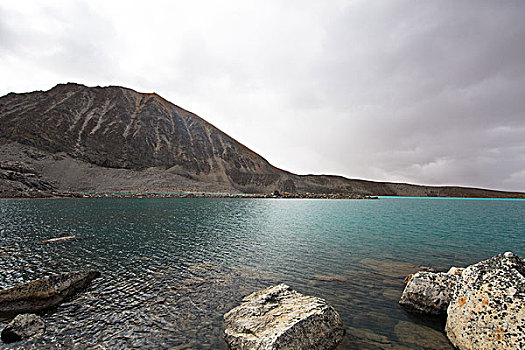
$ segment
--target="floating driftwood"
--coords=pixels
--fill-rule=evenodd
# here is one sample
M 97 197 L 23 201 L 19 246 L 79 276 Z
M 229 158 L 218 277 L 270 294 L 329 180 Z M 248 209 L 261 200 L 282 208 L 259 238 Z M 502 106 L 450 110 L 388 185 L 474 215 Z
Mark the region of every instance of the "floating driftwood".
M 59 243 L 74 240 L 82 239 L 84 237 L 74 235 L 64 232 L 62 232 L 56 237 L 40 241 L 39 244 L 55 243 Z

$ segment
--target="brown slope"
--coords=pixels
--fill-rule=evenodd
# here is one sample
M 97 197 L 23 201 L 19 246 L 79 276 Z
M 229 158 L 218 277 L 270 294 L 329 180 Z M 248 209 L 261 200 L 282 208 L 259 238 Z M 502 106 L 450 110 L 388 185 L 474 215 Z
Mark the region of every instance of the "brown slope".
M 57 86 L 49 91 L 23 94 L 11 94 L 0 98 L 0 138 L 18 142 L 51 153 L 65 152 L 68 156 L 102 167 L 140 170 L 154 167 L 185 176 L 197 180 L 239 184 L 242 188 L 275 182 L 286 173 L 272 166 L 263 158 L 199 117 L 167 101 L 156 94 L 140 93 L 133 90 L 119 87 L 92 88 L 72 83 Z
M 265 193 L 278 189 L 282 192 L 349 193 L 374 195 L 489 197 L 524 197 L 524 193 L 513 193 L 456 187 L 436 187 L 354 180 L 333 176 L 294 175 L 274 167 L 260 156 L 196 115 L 171 103 L 154 93 L 141 93 L 123 87 L 90 87 L 70 83 L 58 85 L 49 91 L 20 94 L 12 93 L 0 98 L 0 178 L 5 182 L 0 187 L 11 188 L 18 186 L 22 189 L 54 186 L 57 190 L 130 191 L 199 191 Z M 16 173 L 12 168 L 33 169 L 33 173 Z

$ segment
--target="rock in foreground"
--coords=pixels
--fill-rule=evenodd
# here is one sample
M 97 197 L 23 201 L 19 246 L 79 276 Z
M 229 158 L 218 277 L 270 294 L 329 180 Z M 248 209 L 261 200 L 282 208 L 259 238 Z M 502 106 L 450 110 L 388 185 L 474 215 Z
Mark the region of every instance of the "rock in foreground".
M 47 276 L 41 279 L 22 284 L 8 289 L 0 290 L 0 317 L 7 317 L 16 315 L 22 313 L 36 313 L 55 306 L 59 304 L 80 290 L 86 288 L 92 280 L 101 274 L 96 271 L 79 271 Z
M 408 282 L 399 303 L 410 310 L 430 314 L 440 314 L 446 311 L 447 320 L 445 331 L 451 343 L 460 350 L 519 349 L 525 349 L 525 261 L 511 252 L 508 252 L 464 268 L 451 268 L 448 273 L 432 273 L 420 272 L 414 275 Z
M 26 339 L 43 334 L 45 331 L 45 326 L 44 322 L 41 317 L 34 314 L 20 314 L 15 317 L 4 329 L 1 334 L 2 341 L 6 343 L 10 343 Z
M 224 315 L 225 339 L 231 349 L 256 349 L 260 350 L 279 349 L 299 350 L 303 349 L 322 350 L 334 349 L 343 338 L 345 331 L 339 314 L 322 299 L 303 295 L 293 290 L 285 284 L 280 284 L 252 294 L 244 298 L 241 304 Z
M 446 333 L 451 342 L 459 349 L 525 349 L 525 264 L 523 260 L 511 253 L 504 254 L 467 267 L 463 272 L 461 279 L 461 285 L 455 297 L 448 307 L 448 315 L 446 327 Z
M 401 297 L 399 304 L 411 311 L 436 315 L 445 315 L 449 304 L 454 295 L 459 279 L 457 275 L 446 273 L 418 272 L 409 279 Z

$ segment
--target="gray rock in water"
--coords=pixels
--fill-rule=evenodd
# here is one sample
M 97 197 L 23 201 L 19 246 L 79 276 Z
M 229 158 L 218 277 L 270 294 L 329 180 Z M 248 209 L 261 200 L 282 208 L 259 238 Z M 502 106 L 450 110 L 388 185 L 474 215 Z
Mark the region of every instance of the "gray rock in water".
M 446 273 L 418 272 L 409 279 L 398 304 L 411 311 L 436 315 L 442 315 L 446 314 L 447 308 L 455 293 L 459 279 L 458 275 Z
M 15 317 L 4 329 L 1 334 L 1 338 L 3 342 L 7 343 L 11 343 L 43 334 L 45 331 L 45 326 L 44 322 L 41 317 L 34 314 L 20 314 Z
M 0 290 L 0 317 L 8 317 L 23 313 L 36 313 L 55 306 L 59 304 L 80 290 L 86 288 L 92 280 L 101 274 L 96 271 L 79 271 L 47 276 L 41 279 L 22 284 L 8 289 Z
M 293 290 L 285 284 L 280 284 L 252 294 L 244 298 L 242 303 L 224 315 L 225 339 L 231 349 L 241 349 L 245 350 L 254 349 L 262 350 L 277 349 L 288 349 L 292 350 L 309 349 L 335 349 L 343 338 L 345 331 L 339 314 L 322 299 L 303 295 Z
M 470 266 L 464 269 L 461 278 L 461 285 L 455 297 L 447 309 L 448 316 L 446 326 L 446 332 L 449 339 L 458 349 L 525 349 L 525 264 L 523 260 L 508 251 L 503 255 L 497 256 Z

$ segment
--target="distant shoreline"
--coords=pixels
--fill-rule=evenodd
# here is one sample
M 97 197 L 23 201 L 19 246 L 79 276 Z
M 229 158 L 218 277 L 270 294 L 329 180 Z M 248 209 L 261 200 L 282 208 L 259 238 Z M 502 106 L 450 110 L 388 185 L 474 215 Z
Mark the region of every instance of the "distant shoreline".
M 378 196 L 379 199 L 423 199 L 421 200 L 428 199 L 440 199 L 463 200 L 499 200 L 506 201 L 504 200 L 517 201 L 525 201 L 525 197 L 514 198 L 510 197 L 443 197 L 445 196 L 439 197 L 433 197 L 411 196 Z
M 0 199 L 47 199 L 76 198 L 246 198 L 251 199 L 255 198 L 278 199 L 378 199 L 378 196 L 371 196 L 356 194 L 348 194 L 330 193 L 326 194 L 314 193 L 303 193 L 305 194 L 291 193 L 250 194 L 240 193 L 213 193 L 199 192 L 177 193 L 155 192 L 61 192 L 39 191 L 32 191 L 30 192 L 23 192 L 19 195 L 5 196 L 0 196 Z
M 521 197 L 514 198 L 510 197 L 467 197 L 425 196 L 411 196 L 371 195 L 332 193 L 287 193 L 254 194 L 244 193 L 218 193 L 196 192 L 130 192 L 126 191 L 120 192 L 93 192 L 89 191 L 83 192 L 65 192 L 43 191 L 29 191 L 10 195 L 0 195 L 0 199 L 52 199 L 83 198 L 188 198 L 227 198 L 250 199 L 352 199 L 356 200 L 367 199 L 445 199 L 468 200 L 525 200 L 525 198 Z

